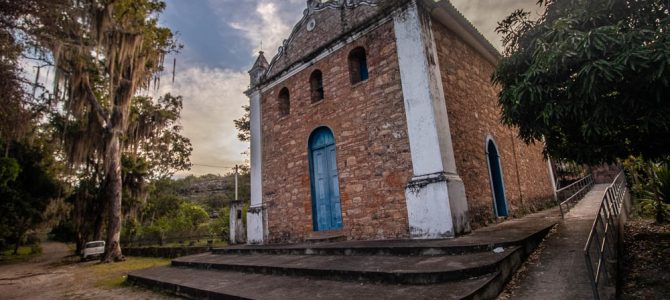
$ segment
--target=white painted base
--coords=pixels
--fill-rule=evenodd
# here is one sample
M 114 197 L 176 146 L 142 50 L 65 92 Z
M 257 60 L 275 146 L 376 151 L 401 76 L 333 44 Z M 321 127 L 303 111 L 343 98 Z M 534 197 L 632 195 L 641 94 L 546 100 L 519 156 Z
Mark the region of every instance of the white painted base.
M 433 239 L 454 237 L 454 229 L 449 201 L 448 186 L 447 182 L 442 174 L 415 177 L 408 185 L 405 192 L 407 203 L 410 237 L 414 239 Z
M 454 227 L 454 231 L 455 235 L 459 235 L 471 232 L 471 229 L 469 219 L 468 205 L 463 180 L 457 175 L 446 175 L 447 181 L 448 196 L 450 205 L 450 209 L 452 213 L 452 219 Z
M 264 231 L 263 212 L 262 205 L 258 207 L 251 207 L 247 215 L 247 244 L 253 244 L 255 245 L 264 244 Z

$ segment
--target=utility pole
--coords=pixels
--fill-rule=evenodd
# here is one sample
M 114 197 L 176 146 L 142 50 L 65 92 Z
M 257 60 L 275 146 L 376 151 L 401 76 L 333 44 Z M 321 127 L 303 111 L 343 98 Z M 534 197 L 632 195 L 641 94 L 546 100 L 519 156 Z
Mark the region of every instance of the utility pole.
M 236 165 L 235 168 L 235 195 L 234 200 L 237 201 L 239 200 L 238 195 L 238 165 Z
M 239 198 L 239 167 L 237 164 L 235 167 L 234 179 L 235 183 L 235 191 L 234 200 L 230 204 L 230 212 L 229 219 L 230 217 L 229 235 L 229 244 L 235 244 L 244 243 L 246 240 L 246 231 L 242 216 L 243 214 L 243 202 Z

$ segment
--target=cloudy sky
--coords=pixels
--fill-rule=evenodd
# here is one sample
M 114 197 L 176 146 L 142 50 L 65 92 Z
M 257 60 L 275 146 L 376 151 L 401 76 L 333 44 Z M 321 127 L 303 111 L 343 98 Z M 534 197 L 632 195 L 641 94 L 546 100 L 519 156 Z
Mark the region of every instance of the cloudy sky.
M 248 144 L 237 141 L 233 120 L 243 115 L 242 106 L 249 101 L 243 93 L 249 84 L 248 72 L 261 45 L 270 60 L 283 39 L 287 38 L 294 24 L 298 22 L 306 5 L 306 0 L 167 0 L 167 8 L 161 17 L 161 22 L 178 33 L 178 38 L 185 48 L 177 57 L 177 74 L 174 84 L 170 84 L 170 78 L 164 78 L 158 93 L 163 94 L 167 92 L 184 96 L 184 107 L 182 115 L 183 134 L 191 139 L 194 149 L 191 159 L 194 165 L 190 171 L 178 175 L 226 174 L 236 164 L 245 163 Z M 536 0 L 452 0 L 452 2 L 496 47 L 500 48 L 500 42 L 494 31 L 497 23 L 516 8 L 535 10 Z

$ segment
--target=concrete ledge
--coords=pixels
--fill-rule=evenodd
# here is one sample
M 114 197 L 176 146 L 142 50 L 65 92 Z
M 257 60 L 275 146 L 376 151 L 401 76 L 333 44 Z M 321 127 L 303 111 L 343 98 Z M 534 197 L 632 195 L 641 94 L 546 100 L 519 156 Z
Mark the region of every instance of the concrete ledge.
M 129 256 L 150 257 L 171 258 L 175 258 L 190 255 L 198 254 L 207 252 L 211 251 L 209 247 L 124 247 L 122 250 L 124 255 Z
M 381 256 L 326 256 L 304 255 L 228 255 L 206 254 L 191 256 L 173 260 L 172 266 L 211 270 L 219 270 L 285 276 L 298 276 L 330 280 L 398 284 L 425 285 L 459 280 L 486 275 L 500 270 L 500 266 L 508 259 L 522 255 L 516 252 L 524 252 L 523 248 L 517 246 L 505 249 L 503 253 L 485 252 L 454 256 L 415 256 L 403 257 Z

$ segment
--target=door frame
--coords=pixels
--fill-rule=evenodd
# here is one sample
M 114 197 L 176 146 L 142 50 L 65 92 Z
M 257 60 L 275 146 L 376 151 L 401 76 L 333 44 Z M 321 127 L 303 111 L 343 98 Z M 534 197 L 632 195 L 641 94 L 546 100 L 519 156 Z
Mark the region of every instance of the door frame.
M 485 152 L 490 183 L 493 201 L 494 212 L 496 217 L 509 217 L 509 207 L 506 195 L 506 190 L 504 180 L 504 174 L 502 166 L 500 152 L 499 148 L 497 144 L 491 135 L 487 135 L 485 142 Z M 489 144 L 493 145 L 495 149 L 497 157 L 498 169 L 500 177 L 503 198 L 502 201 L 505 207 L 505 215 L 500 215 L 498 209 L 498 200 L 496 194 L 495 184 L 493 180 L 493 174 L 491 166 L 490 156 L 489 149 Z
M 333 138 L 333 144 L 335 147 L 335 153 L 337 153 L 337 143 L 333 129 L 329 126 L 325 125 L 320 125 L 311 130 L 307 138 L 307 152 L 309 169 L 310 183 L 310 188 L 312 215 L 312 230 L 315 232 L 319 231 L 338 230 L 342 228 L 344 224 L 342 219 L 342 227 L 338 228 L 324 230 L 319 228 L 318 223 L 316 202 L 315 185 L 315 181 L 314 162 L 312 157 L 313 153 L 311 147 L 311 141 L 313 136 L 316 132 L 320 130 L 325 129 L 329 130 Z M 340 200 L 340 219 L 342 214 L 341 201 L 341 197 Z M 338 181 L 337 185 L 339 190 L 339 168 L 338 171 Z M 335 160 L 337 161 L 337 156 Z M 337 164 L 335 167 L 337 168 Z

